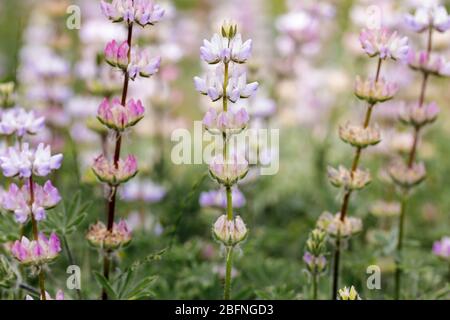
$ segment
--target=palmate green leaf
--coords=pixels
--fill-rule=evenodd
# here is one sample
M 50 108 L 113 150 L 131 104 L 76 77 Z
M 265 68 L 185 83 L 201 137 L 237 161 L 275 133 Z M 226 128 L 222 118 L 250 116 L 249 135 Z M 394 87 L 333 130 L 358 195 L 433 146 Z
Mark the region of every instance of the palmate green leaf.
M 150 289 L 153 283 L 157 278 L 157 276 L 148 276 L 142 280 L 130 290 L 130 291 L 126 296 L 122 297 L 129 300 L 137 300 L 147 298 L 148 298 L 155 295 L 154 294 Z
M 69 235 L 75 231 L 79 225 L 83 222 L 87 215 L 87 211 L 90 205 L 91 205 L 91 201 L 86 202 L 82 202 L 81 196 L 81 192 L 79 191 L 75 193 L 72 199 L 68 205 L 64 201 L 60 206 L 56 208 L 49 214 L 48 214 L 47 218 L 43 223 L 44 228 L 50 231 L 55 231 L 59 234 L 63 236 Z
M 116 292 L 111 284 L 108 279 L 106 279 L 103 275 L 98 272 L 94 272 L 94 275 L 97 282 L 106 292 L 107 293 L 109 298 L 115 300 L 116 300 L 119 298 Z

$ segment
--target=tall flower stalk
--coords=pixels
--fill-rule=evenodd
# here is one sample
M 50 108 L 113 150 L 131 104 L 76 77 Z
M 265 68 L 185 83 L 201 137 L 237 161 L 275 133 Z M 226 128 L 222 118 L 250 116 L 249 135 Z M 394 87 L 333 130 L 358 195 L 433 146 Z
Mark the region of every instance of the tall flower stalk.
M 247 126 L 249 118 L 246 108 L 237 108 L 233 105 L 229 106 L 229 102 L 234 104 L 240 99 L 249 98 L 258 88 L 258 82 L 247 83 L 246 71 L 243 66 L 251 54 L 252 40 L 242 41 L 242 37 L 237 31 L 237 25 L 226 21 L 221 29 L 221 35 L 215 33 L 210 42 L 204 39 L 204 44 L 200 49 L 202 59 L 210 65 L 216 65 L 206 78 L 194 77 L 195 88 L 202 94 L 206 95 L 213 101 L 222 101 L 220 110 L 212 107 L 208 110 L 203 119 L 204 126 L 210 133 L 222 136 L 222 152 L 215 156 L 209 164 L 209 171 L 212 178 L 225 188 L 226 196 L 226 212 L 218 218 L 213 227 L 213 237 L 223 245 L 226 259 L 224 293 L 224 300 L 230 299 L 231 293 L 232 270 L 234 250 L 247 236 L 247 229 L 241 217 L 234 214 L 233 209 L 233 203 L 232 188 L 240 179 L 244 178 L 248 171 L 248 163 L 244 156 L 236 150 L 230 150 L 230 140 L 232 136 L 241 133 Z
M 62 154 L 51 155 L 50 147 L 41 143 L 35 148 L 31 147 L 28 142 L 24 142 L 24 136 L 33 135 L 41 131 L 44 126 L 44 118 L 35 116 L 34 111 L 27 111 L 18 107 L 3 111 L 0 122 L 0 134 L 10 137 L 12 141 L 15 137 L 15 143 L 7 148 L 0 156 L 0 166 L 5 177 L 18 179 L 18 184 L 14 183 L 9 184 L 9 189 L 4 192 L 0 200 L 0 205 L 2 209 L 13 214 L 16 222 L 23 225 L 31 222 L 32 228 L 31 240 L 21 233 L 20 239 L 15 241 L 10 248 L 13 256 L 23 265 L 32 267 L 33 273 L 38 275 L 41 300 L 46 300 L 48 296 L 45 285 L 45 266 L 57 258 L 61 248 L 60 241 L 57 235 L 53 232 L 48 239 L 39 229 L 38 222 L 46 219 L 47 211 L 54 207 L 60 202 L 61 198 L 58 191 L 48 179 L 43 186 L 33 181 L 35 177 L 45 177 L 55 170 L 59 169 L 63 158 Z
M 391 33 L 384 28 L 369 30 L 363 30 L 360 35 L 360 40 L 362 47 L 369 57 L 377 59 L 377 65 L 374 77 L 366 80 L 356 77 L 355 94 L 357 98 L 366 102 L 367 106 L 362 125 L 356 125 L 348 123 L 339 128 L 340 139 L 351 145 L 355 150 L 350 170 L 341 165 L 337 169 L 328 167 L 328 176 L 331 184 L 345 191 L 339 212 L 334 216 L 329 213 L 325 213 L 319 218 L 318 225 L 324 229 L 335 239 L 334 260 L 332 275 L 332 284 L 331 299 L 336 299 L 339 286 L 339 277 L 340 257 L 344 241 L 348 240 L 351 236 L 360 231 L 362 227 L 361 220 L 356 218 L 348 217 L 348 212 L 351 196 L 354 191 L 361 190 L 371 182 L 371 176 L 369 171 L 358 168 L 364 148 L 375 145 L 381 141 L 381 136 L 379 128 L 371 125 L 372 113 L 375 105 L 392 99 L 397 91 L 397 85 L 386 80 L 381 77 L 381 70 L 383 62 L 388 59 L 397 60 L 405 60 L 408 52 L 408 38 L 399 38 L 396 32 Z
M 415 52 L 411 50 L 408 56 L 408 64 L 411 69 L 420 73 L 422 77 L 420 93 L 417 102 L 408 105 L 400 114 L 400 122 L 411 127 L 413 131 L 413 142 L 407 157 L 406 161 L 396 161 L 389 168 L 389 173 L 394 183 L 399 186 L 401 201 L 401 207 L 398 227 L 396 253 L 395 288 L 395 299 L 400 299 L 402 272 L 403 274 L 403 241 L 405 232 L 404 228 L 406 216 L 407 204 L 413 188 L 422 182 L 426 176 L 426 172 L 424 164 L 416 161 L 418 146 L 421 132 L 424 127 L 434 122 L 438 116 L 439 110 L 435 102 L 425 104 L 428 81 L 431 76 L 450 76 L 450 64 L 441 56 L 432 54 L 433 35 L 433 31 L 444 32 L 450 29 L 450 19 L 444 6 L 432 6 L 430 7 L 421 7 L 417 9 L 414 15 L 407 15 L 405 20 L 408 27 L 412 30 L 418 33 L 425 33 L 427 37 L 427 45 L 425 51 Z
M 107 197 L 107 222 L 106 226 L 100 222 L 90 227 L 87 237 L 90 243 L 101 248 L 104 256 L 103 263 L 103 275 L 108 280 L 111 266 L 111 258 L 114 251 L 129 243 L 131 236 L 125 221 L 115 222 L 116 196 L 118 186 L 133 178 L 137 173 L 137 161 L 133 155 L 128 155 L 125 159 L 121 159 L 122 136 L 125 130 L 137 124 L 144 117 L 144 108 L 140 100 L 128 99 L 129 81 L 139 77 L 149 77 L 157 72 L 161 61 L 160 57 L 150 59 L 149 54 L 132 46 L 133 30 L 135 26 L 145 27 L 156 23 L 162 19 L 164 11 L 161 7 L 148 0 L 116 0 L 111 3 L 101 0 L 101 7 L 104 15 L 114 23 L 124 23 L 127 28 L 127 39 L 122 42 L 110 41 L 105 48 L 105 59 L 107 63 L 123 72 L 123 82 L 121 98 L 105 98 L 98 109 L 97 117 L 100 122 L 113 132 L 115 143 L 112 161 L 104 153 L 94 160 L 93 171 L 100 181 L 109 185 L 109 193 Z M 102 299 L 108 299 L 105 289 L 103 290 Z

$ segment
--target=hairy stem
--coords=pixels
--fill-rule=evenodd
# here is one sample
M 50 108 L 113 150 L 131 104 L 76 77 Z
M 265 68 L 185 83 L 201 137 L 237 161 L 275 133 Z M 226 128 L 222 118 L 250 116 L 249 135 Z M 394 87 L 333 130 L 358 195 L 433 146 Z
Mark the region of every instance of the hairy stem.
M 116 201 L 116 187 L 111 185 L 111 191 L 110 195 L 108 199 L 108 214 L 107 229 L 110 233 L 112 231 L 114 222 Z M 116 142 L 114 152 L 114 157 L 113 159 L 115 168 L 118 168 L 118 164 L 120 156 L 122 137 L 120 132 L 116 130 Z M 122 106 L 125 106 L 126 104 L 127 95 L 129 83 L 129 75 L 126 70 L 124 74 L 124 78 L 121 101 Z M 127 41 L 129 49 L 128 50 L 128 61 L 130 61 L 133 29 L 133 25 L 131 22 L 128 26 L 128 32 Z M 104 260 L 104 264 L 103 273 L 106 279 L 110 278 L 109 277 L 109 270 L 110 266 L 109 255 L 105 254 Z M 107 301 L 108 297 L 107 294 L 103 288 L 102 295 L 102 299 Z
M 312 298 L 313 300 L 317 300 L 318 294 L 318 277 L 316 273 L 315 272 L 312 276 L 312 289 L 313 293 Z
M 228 300 L 230 299 L 231 285 L 232 265 L 233 255 L 233 247 L 229 246 L 231 247 L 227 247 L 226 252 L 226 270 L 225 279 L 224 296 L 224 300 Z

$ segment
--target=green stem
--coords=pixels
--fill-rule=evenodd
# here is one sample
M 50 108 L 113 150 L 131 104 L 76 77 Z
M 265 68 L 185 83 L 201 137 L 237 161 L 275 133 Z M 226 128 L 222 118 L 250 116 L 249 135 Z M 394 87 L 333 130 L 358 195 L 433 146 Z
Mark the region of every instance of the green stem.
M 231 247 L 227 247 L 226 266 L 225 282 L 224 295 L 224 300 L 228 300 L 230 299 L 231 285 L 232 265 L 233 255 L 233 247 L 229 246 Z
M 42 268 L 41 269 L 39 273 L 39 284 L 41 296 L 41 300 L 46 300 L 45 280 L 45 274 Z
M 232 198 L 232 193 L 231 188 L 232 187 L 228 186 L 226 188 L 227 207 L 227 219 L 231 221 L 233 218 Z
M 407 202 L 405 194 L 403 195 L 401 205 L 401 210 L 399 220 L 398 228 L 397 251 L 396 261 L 395 280 L 395 299 L 398 300 L 400 299 L 401 280 L 403 271 L 402 268 L 403 261 L 402 256 L 403 243 L 404 231 L 404 226 L 406 207 Z
M 315 272 L 312 276 L 312 286 L 313 294 L 312 298 L 313 300 L 317 300 L 318 294 L 318 278 L 316 273 Z

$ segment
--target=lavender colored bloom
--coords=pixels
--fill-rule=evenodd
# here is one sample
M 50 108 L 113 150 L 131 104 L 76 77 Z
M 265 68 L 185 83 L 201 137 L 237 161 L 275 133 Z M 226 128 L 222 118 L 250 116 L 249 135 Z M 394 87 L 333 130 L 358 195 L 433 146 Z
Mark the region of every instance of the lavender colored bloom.
M 424 51 L 415 52 L 411 50 L 408 55 L 408 63 L 411 69 L 433 75 L 437 76 L 450 77 L 450 63 L 442 55 L 434 54 L 429 54 L 428 52 Z
M 203 40 L 203 46 L 200 47 L 200 55 L 202 59 L 206 62 L 210 64 L 216 64 L 221 61 L 226 62 L 230 61 L 231 51 L 228 45 L 229 40 L 227 38 L 217 35 L 219 34 L 214 34 L 210 41 L 206 40 L 207 39 Z
M 131 79 L 134 80 L 138 75 L 142 77 L 149 77 L 153 75 L 158 72 L 161 64 L 161 57 L 158 56 L 151 59 L 146 51 L 140 51 L 136 48 L 134 46 L 131 52 L 131 56 L 130 63 L 127 70 Z
M 140 100 L 135 101 L 134 99 L 130 99 L 123 107 L 119 98 L 114 98 L 109 101 L 106 97 L 100 105 L 98 109 L 97 117 L 100 122 L 106 126 L 111 129 L 122 131 L 128 128 L 137 124 L 144 116 L 144 112 L 145 110 Z
M 34 182 L 33 189 L 33 202 L 30 208 L 30 201 L 31 201 L 29 184 L 26 184 L 20 188 L 14 183 L 10 185 L 9 190 L 2 195 L 1 202 L 2 208 L 13 213 L 17 222 L 21 223 L 25 223 L 32 212 L 36 220 L 39 221 L 45 219 L 46 215 L 46 210 L 50 209 L 56 206 L 61 199 L 60 195 L 57 189 L 52 185 L 51 181 L 47 181 L 43 186 L 41 186 Z
M 200 193 L 199 205 L 203 207 L 221 208 L 225 209 L 227 207 L 226 192 L 224 188 L 217 190 L 212 190 L 205 192 Z M 236 187 L 232 187 L 232 208 L 240 208 L 244 206 L 246 202 L 245 197 L 241 191 Z
M 259 85 L 257 82 L 247 83 L 247 78 L 245 70 L 234 65 L 229 72 L 229 77 L 227 81 L 227 96 L 228 100 L 234 103 L 241 98 L 249 98 L 257 90 Z M 208 95 L 213 102 L 223 98 L 224 65 L 220 65 L 214 70 L 207 74 L 206 78 L 194 77 L 194 83 L 197 91 L 204 95 Z
M 435 255 L 442 259 L 450 261 L 450 237 L 444 237 L 439 241 L 434 242 L 432 250 Z
M 51 262 L 56 259 L 61 249 L 60 241 L 58 237 L 55 233 L 52 233 L 48 239 L 43 233 L 40 233 L 38 239 L 30 241 L 27 237 L 23 236 L 19 242 L 19 240 L 15 241 L 11 248 L 11 252 L 14 257 L 21 263 L 25 265 L 42 265 Z
M 102 155 L 100 155 L 95 159 L 93 164 L 92 169 L 94 173 L 100 181 L 110 184 L 115 186 L 126 182 L 135 176 L 138 172 L 136 159 L 133 155 L 129 155 L 125 160 L 119 159 L 116 167 L 112 160 L 110 161 Z
M 367 54 L 371 57 L 379 56 L 380 59 L 387 59 L 400 60 L 402 61 L 406 59 L 409 51 L 408 41 L 408 37 L 399 37 L 396 31 L 391 33 L 385 27 L 380 29 L 370 29 L 372 30 L 363 29 L 360 35 L 360 40 L 362 47 Z
M 39 144 L 36 150 L 30 149 L 28 143 L 24 143 L 21 149 L 18 147 L 9 147 L 6 152 L 6 153 L 0 156 L 0 165 L 3 171 L 3 174 L 7 177 L 19 176 L 21 178 L 27 178 L 34 174 L 38 176 L 46 176 L 53 170 L 59 169 L 63 158 L 62 154 L 51 155 L 51 150 L 49 145 L 46 146 L 42 143 Z
M 252 46 L 252 40 L 250 39 L 244 42 L 242 40 L 242 36 L 238 33 L 231 41 L 229 46 L 231 51 L 230 57 L 232 61 L 233 61 L 240 64 L 245 63 L 250 56 L 251 56 Z
M 163 18 L 165 11 L 158 5 L 149 0 L 113 0 L 111 3 L 101 0 L 101 8 L 104 15 L 113 22 L 121 22 L 123 21 L 129 24 L 134 22 L 143 27 L 156 24 L 158 22 Z
M 439 32 L 444 32 L 450 29 L 450 18 L 445 7 L 443 6 L 432 6 L 430 7 L 421 7 L 416 10 L 414 15 L 409 14 L 405 16 L 405 21 L 407 26 L 412 30 L 416 32 L 420 33 L 430 28 L 432 28 Z
M 13 134 L 19 137 L 21 137 L 27 134 L 35 134 L 41 130 L 44 126 L 45 117 L 36 117 L 33 111 L 28 112 L 21 108 L 15 108 L 13 109 L 4 111 L 1 116 L 0 125 L 0 134 L 9 135 Z
M 141 201 L 149 203 L 155 203 L 161 201 L 166 194 L 166 189 L 162 186 L 156 184 L 150 180 L 134 180 L 124 186 L 121 193 L 122 197 L 125 201 Z

